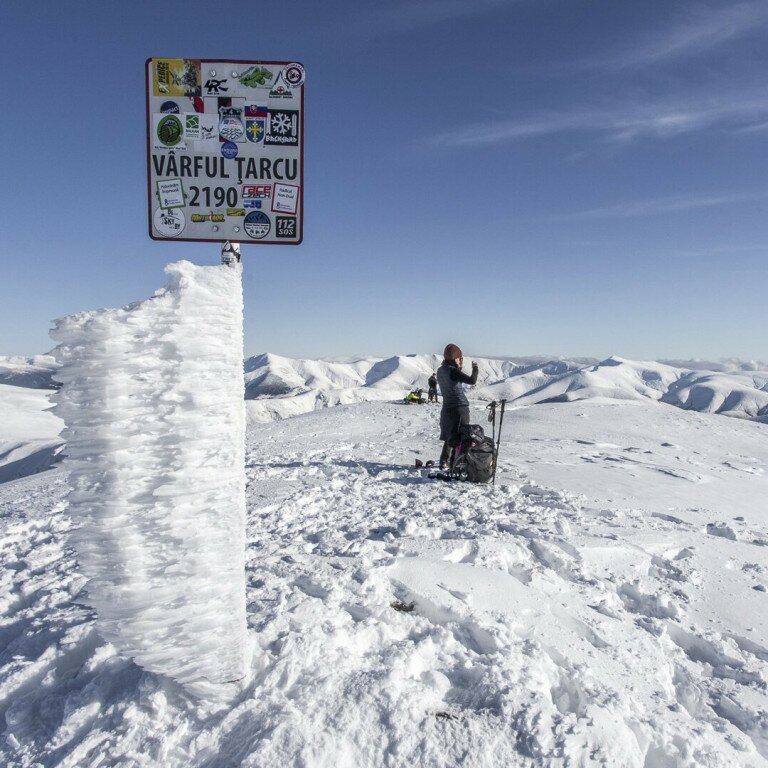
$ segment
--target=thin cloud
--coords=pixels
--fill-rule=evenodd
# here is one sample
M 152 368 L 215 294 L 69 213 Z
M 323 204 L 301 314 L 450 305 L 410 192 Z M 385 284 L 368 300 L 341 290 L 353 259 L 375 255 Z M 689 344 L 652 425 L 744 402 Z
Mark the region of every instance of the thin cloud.
M 743 133 L 757 133 L 761 132 L 768 131 L 768 121 L 765 121 L 741 127 L 734 130 L 734 133 L 740 134 Z
M 645 109 L 636 115 L 618 116 L 613 125 L 609 130 L 609 138 L 618 141 L 630 140 L 643 136 L 651 136 L 661 138 L 671 137 L 711 129 L 717 129 L 731 132 L 746 130 L 765 123 L 768 116 L 768 98 L 761 96 L 711 103 L 673 107 L 660 106 L 656 108 Z
M 616 218 L 629 218 L 668 214 L 684 211 L 730 205 L 754 198 L 754 195 L 735 194 L 727 195 L 697 197 L 683 196 L 671 196 L 619 204 L 565 214 L 553 218 L 560 220 L 582 220 Z
M 409 2 L 400 2 L 384 6 L 345 21 L 345 30 L 358 35 L 373 34 L 389 34 L 408 31 L 433 25 L 455 19 L 487 12 L 496 8 L 515 4 L 519 0 L 419 0 Z
M 575 109 L 569 112 L 552 112 L 506 120 L 494 120 L 438 133 L 430 141 L 433 145 L 447 147 L 463 147 L 503 144 L 536 137 L 571 132 L 588 132 L 601 134 L 607 141 L 626 142 L 642 137 L 667 138 L 709 129 L 719 129 L 732 131 L 761 130 L 768 120 L 768 98 L 745 96 L 743 98 L 715 103 L 681 105 L 634 103 L 619 104 L 609 108 Z
M 699 7 L 692 10 L 691 14 L 674 28 L 658 30 L 637 45 L 625 47 L 618 55 L 584 61 L 584 66 L 606 68 L 647 66 L 671 59 L 692 55 L 699 55 L 753 32 L 768 21 L 768 7 L 762 2 L 744 2 L 713 10 L 706 11 Z

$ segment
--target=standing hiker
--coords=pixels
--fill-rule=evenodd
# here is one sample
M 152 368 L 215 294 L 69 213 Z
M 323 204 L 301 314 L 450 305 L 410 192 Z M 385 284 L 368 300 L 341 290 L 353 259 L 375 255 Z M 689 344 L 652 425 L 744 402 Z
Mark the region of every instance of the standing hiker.
M 444 359 L 436 374 L 443 399 L 440 421 L 440 438 L 444 443 L 440 459 L 440 468 L 450 467 L 453 450 L 458 443 L 461 424 L 469 424 L 469 404 L 463 389 L 463 384 L 475 385 L 478 375 L 478 366 L 476 362 L 472 362 L 472 375 L 462 373 L 463 359 L 462 350 L 455 344 L 448 344 L 444 351 Z
M 437 379 L 434 371 L 430 376 L 428 380 L 428 403 L 434 402 L 438 404 L 437 385 Z

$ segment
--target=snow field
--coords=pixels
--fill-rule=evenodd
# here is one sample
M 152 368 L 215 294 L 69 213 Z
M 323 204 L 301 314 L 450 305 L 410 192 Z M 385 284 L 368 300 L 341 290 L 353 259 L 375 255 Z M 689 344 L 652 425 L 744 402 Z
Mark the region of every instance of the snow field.
M 55 376 L 64 386 L 55 396 L 55 414 L 66 422 L 67 459 L 64 466 L 70 471 L 69 513 L 76 522 L 71 533 L 101 634 L 144 668 L 169 676 L 192 689 L 212 695 L 215 685 L 240 680 L 246 673 L 244 578 L 245 516 L 243 463 L 245 421 L 242 378 L 242 297 L 239 267 L 197 267 L 183 261 L 169 266 L 170 285 L 148 300 L 121 309 L 84 312 L 59 321 L 52 335 L 60 344 L 53 352 L 61 366 Z
M 7 645 L 0 658 L 0 705 L 8 725 L 0 755 L 9 765 L 270 766 L 499 766 L 763 766 L 768 764 L 766 670 L 768 658 L 768 511 L 765 506 L 768 454 L 763 425 L 681 411 L 650 403 L 586 401 L 513 410 L 506 415 L 497 487 L 431 482 L 412 463 L 437 456 L 437 407 L 376 403 L 342 406 L 248 429 L 246 452 L 248 524 L 246 569 L 247 619 L 253 646 L 250 681 L 231 703 L 206 704 L 164 676 L 142 671 L 96 635 L 67 542 L 63 474 L 57 470 L 0 486 L 7 587 L 0 632 Z M 473 416 L 485 426 L 483 403 L 473 404 Z
M 679 658 L 686 635 L 666 633 L 666 622 L 683 620 L 681 579 L 671 559 L 631 544 L 622 544 L 618 535 L 567 495 L 529 483 L 492 488 L 426 483 L 420 475 L 407 476 L 374 455 L 390 436 L 389 430 L 371 442 L 353 443 L 341 465 L 355 474 L 352 489 L 319 489 L 293 504 L 281 504 L 279 521 L 267 540 L 304 540 L 308 554 L 292 553 L 288 567 L 276 552 L 276 572 L 290 571 L 300 592 L 270 597 L 304 618 L 312 605 L 308 630 L 317 643 L 325 636 L 311 631 L 334 604 L 343 623 L 326 628 L 324 646 L 342 644 L 343 658 L 329 666 L 339 672 L 356 652 L 365 660 L 371 653 L 370 622 L 388 656 L 377 659 L 386 682 L 377 680 L 385 706 L 369 716 L 373 743 L 397 743 L 397 764 L 456 765 L 547 764 L 556 759 L 594 765 L 763 765 L 763 758 L 738 725 L 719 736 L 725 722 L 711 711 L 694 725 L 677 692 L 687 703 L 686 662 Z M 282 463 L 298 479 L 317 476 L 323 487 L 339 475 L 326 454 L 302 461 L 289 454 Z M 274 762 L 299 753 L 307 733 L 325 727 L 322 719 L 314 725 L 286 722 L 283 749 L 269 755 Z M 306 703 L 319 683 L 316 671 L 295 671 L 296 698 Z M 730 663 L 753 668 L 762 708 L 765 704 L 760 658 L 738 654 Z M 394 695 L 404 718 L 394 738 L 387 704 Z M 356 671 L 335 698 L 347 702 L 359 685 Z M 387 618 L 390 595 L 413 611 Z M 278 620 L 288 637 L 298 628 L 290 616 Z M 713 666 L 715 678 L 730 678 L 728 663 Z M 764 709 L 751 722 L 759 745 Z M 631 535 L 638 515 L 627 515 L 624 524 Z M 716 682 L 707 692 L 721 700 L 725 699 Z M 368 764 L 387 764 L 386 749 Z M 393 643 L 398 649 L 399 664 L 389 661 Z M 359 569 L 360 560 L 370 565 L 364 581 Z M 408 406 L 394 418 L 416 416 Z M 332 560 L 319 570 L 318 553 Z M 382 621 L 390 628 L 389 637 L 380 638 Z M 698 666 L 690 678 L 698 682 L 703 674 Z M 606 569 L 606 559 L 626 567 Z M 276 580 L 273 576 L 258 579 L 266 586 Z M 749 718 L 735 719 L 743 727 Z

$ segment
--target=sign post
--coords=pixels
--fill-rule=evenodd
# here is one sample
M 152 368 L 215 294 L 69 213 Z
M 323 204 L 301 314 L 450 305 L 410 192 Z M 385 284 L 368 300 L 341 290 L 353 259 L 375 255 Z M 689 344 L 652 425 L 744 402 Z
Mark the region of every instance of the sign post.
M 230 266 L 241 262 L 241 256 L 239 243 L 231 243 L 230 241 L 226 241 L 222 246 L 221 257 L 222 264 Z
M 146 61 L 147 148 L 149 236 L 156 240 L 197 241 L 284 245 L 299 245 L 303 238 L 304 66 L 295 62 L 152 58 Z

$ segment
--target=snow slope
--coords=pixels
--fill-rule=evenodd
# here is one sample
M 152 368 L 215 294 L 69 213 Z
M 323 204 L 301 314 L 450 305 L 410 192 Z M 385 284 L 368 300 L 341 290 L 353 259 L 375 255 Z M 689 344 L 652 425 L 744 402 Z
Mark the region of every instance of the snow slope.
M 242 290 L 239 266 L 198 267 L 184 261 L 166 266 L 170 284 L 150 299 L 123 308 L 82 312 L 58 321 L 51 335 L 60 345 L 53 351 L 60 365 L 55 377 L 64 385 L 55 397 L 55 412 L 66 424 L 67 457 L 65 464 L 72 490 L 68 497 L 68 513 L 75 522 L 72 535 L 90 604 L 97 612 L 97 627 L 102 636 L 143 667 L 210 695 L 214 685 L 241 680 L 245 674 L 246 636 L 244 566 L 245 507 L 244 446 L 245 421 L 242 374 Z
M 593 399 L 513 409 L 507 414 L 496 487 L 434 482 L 412 466 L 414 458 L 435 458 L 438 408 L 371 402 L 326 409 L 249 428 L 246 456 L 248 486 L 247 587 L 251 682 L 232 704 L 205 705 L 165 677 L 142 671 L 96 635 L 66 536 L 70 523 L 63 510 L 66 487 L 61 469 L 0 485 L 4 585 L 0 617 L 0 708 L 6 727 L 0 762 L 15 766 L 335 766 L 642 766 L 646 768 L 768 766 L 768 447 L 764 425 L 681 410 L 644 397 L 633 400 Z M 473 403 L 475 420 L 484 419 L 484 402 Z
M 0 483 L 48 469 L 60 460 L 64 441 L 58 436 L 64 424 L 49 411 L 51 391 L 30 388 L 22 385 L 0 384 Z
M 62 458 L 63 441 L 58 436 L 64 424 L 49 411 L 51 391 L 56 388 L 51 378 L 58 365 L 51 355 L 40 355 L 33 358 L 0 356 L 0 483 L 48 469 Z
M 536 358 L 489 359 L 479 357 L 480 374 L 474 396 L 483 400 L 506 399 L 519 405 L 549 402 L 563 402 L 600 397 L 616 399 L 643 399 L 658 400 L 684 409 L 715 413 L 768 422 L 768 365 L 755 363 L 713 363 L 691 362 L 693 370 L 653 361 L 639 362 L 613 356 L 601 362 L 594 361 Z M 267 354 L 248 360 L 246 366 L 246 393 L 249 418 L 256 423 L 295 415 L 331 405 L 382 400 L 399 400 L 414 387 L 426 388 L 429 375 L 442 362 L 437 355 L 398 356 L 386 359 L 365 358 L 349 363 L 297 360 Z

